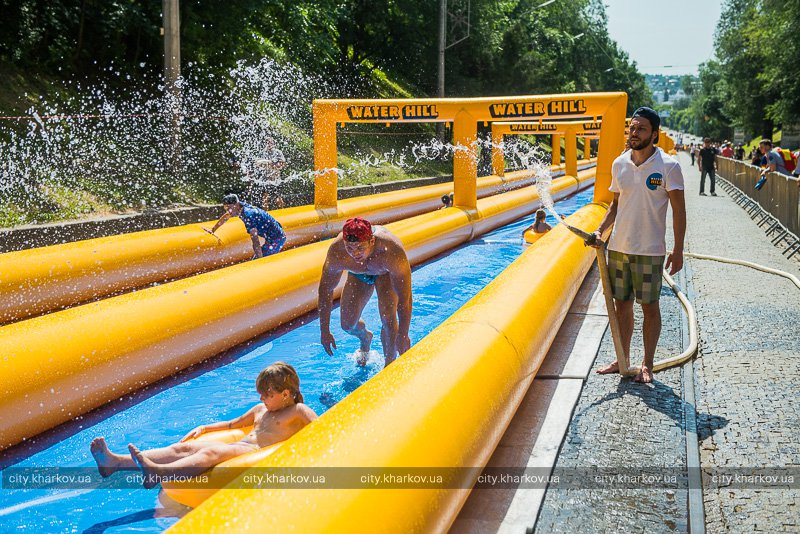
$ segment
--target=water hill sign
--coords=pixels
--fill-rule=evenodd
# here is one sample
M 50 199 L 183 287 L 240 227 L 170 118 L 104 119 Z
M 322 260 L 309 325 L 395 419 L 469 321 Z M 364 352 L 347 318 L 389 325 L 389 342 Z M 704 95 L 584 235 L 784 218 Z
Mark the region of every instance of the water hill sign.
M 552 116 L 571 115 L 586 113 L 587 109 L 583 99 L 575 99 L 573 100 L 553 100 L 546 102 L 539 101 L 521 102 L 501 102 L 490 105 L 490 111 L 492 118 L 499 119 L 540 117 L 546 115 Z

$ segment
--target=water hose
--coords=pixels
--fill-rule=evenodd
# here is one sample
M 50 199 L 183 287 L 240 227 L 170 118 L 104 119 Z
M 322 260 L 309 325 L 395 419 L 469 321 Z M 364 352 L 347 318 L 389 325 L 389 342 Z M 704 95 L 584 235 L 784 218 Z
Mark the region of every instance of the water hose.
M 655 362 L 653 372 L 684 363 L 696 353 L 698 343 L 697 321 L 694 309 L 680 289 L 665 270 L 662 275 L 682 304 L 687 314 L 690 340 L 689 347 L 681 355 Z M 697 259 L 714 261 L 745 266 L 768 273 L 782 276 L 790 280 L 800 289 L 800 279 L 793 274 L 746 261 L 695 253 L 684 253 L 684 256 Z
M 629 376 L 639 371 L 638 367 L 631 367 L 622 347 L 618 321 L 616 317 L 611 285 L 605 254 L 607 243 L 591 234 L 562 222 L 571 231 L 583 239 L 587 245 L 600 245 L 596 248 L 598 265 L 611 331 L 620 372 L 624 376 Z M 689 328 L 689 345 L 686 350 L 679 355 L 654 362 L 652 371 L 655 372 L 682 364 L 692 358 L 697 352 L 699 341 L 697 320 L 695 310 L 687 298 L 666 270 L 661 274 L 680 302 L 686 312 Z M 684 256 L 698 259 L 715 261 L 745 266 L 765 272 L 782 276 L 791 280 L 800 290 L 800 279 L 793 274 L 746 261 L 694 253 L 685 253 Z
M 612 295 L 613 293 L 605 255 L 606 246 L 606 242 L 597 238 L 596 234 L 590 234 L 582 230 L 572 226 L 562 221 L 563 224 L 571 231 L 583 239 L 586 245 L 599 245 L 596 249 L 598 268 L 603 290 L 613 342 L 620 374 L 623 376 L 632 376 L 638 373 L 639 369 L 630 367 L 630 363 L 622 345 L 621 335 L 615 309 Z
M 677 356 L 654 362 L 652 371 L 654 372 L 682 364 L 692 358 L 697 352 L 699 340 L 698 331 L 698 325 L 695 310 L 684 294 L 671 277 L 666 270 L 662 272 L 663 277 L 681 303 L 687 315 L 687 319 L 689 330 L 689 345 L 685 351 Z
M 715 261 L 732 264 L 745 266 L 765 272 L 782 276 L 791 280 L 800 290 L 800 279 L 796 276 L 790 273 L 767 267 L 754 263 L 746 261 L 714 256 L 694 253 L 685 253 L 684 256 L 699 259 Z

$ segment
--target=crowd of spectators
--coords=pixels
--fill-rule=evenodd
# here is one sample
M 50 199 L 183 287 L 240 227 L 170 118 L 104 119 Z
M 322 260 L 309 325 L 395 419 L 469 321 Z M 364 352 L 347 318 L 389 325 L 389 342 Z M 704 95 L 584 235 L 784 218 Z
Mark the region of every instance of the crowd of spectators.
M 783 148 L 779 146 L 773 146 L 773 142 L 768 139 L 762 139 L 758 145 L 753 147 L 746 157 L 750 164 L 762 168 L 762 175 L 768 172 L 774 172 L 791 176 L 800 176 L 800 166 L 797 161 L 800 157 L 800 149 L 793 152 L 787 148 Z M 706 161 L 708 161 L 708 151 L 709 147 L 718 156 L 735 159 L 741 161 L 745 161 L 745 150 L 742 144 L 735 145 L 727 140 L 722 143 L 712 141 L 710 138 L 705 138 L 703 144 L 693 142 L 683 148 L 690 154 L 693 166 L 697 165 L 702 167 L 699 154 L 704 151 Z M 800 180 L 797 184 L 800 188 Z

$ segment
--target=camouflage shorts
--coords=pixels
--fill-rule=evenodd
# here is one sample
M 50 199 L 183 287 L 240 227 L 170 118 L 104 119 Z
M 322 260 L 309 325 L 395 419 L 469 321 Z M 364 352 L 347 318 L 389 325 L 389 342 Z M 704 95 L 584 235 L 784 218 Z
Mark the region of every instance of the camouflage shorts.
M 634 296 L 639 304 L 652 304 L 659 301 L 662 284 L 662 274 L 665 256 L 651 256 L 627 254 L 615 251 L 608 250 L 608 267 L 612 285 L 614 299 L 622 301 L 631 300 Z

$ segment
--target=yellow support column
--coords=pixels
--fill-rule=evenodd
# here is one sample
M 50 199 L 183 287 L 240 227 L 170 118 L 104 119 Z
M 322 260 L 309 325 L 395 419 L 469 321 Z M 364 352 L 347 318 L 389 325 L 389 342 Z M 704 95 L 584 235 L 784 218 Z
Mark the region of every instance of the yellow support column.
M 337 165 L 336 121 L 332 118 L 330 113 L 324 112 L 315 102 L 313 108 L 313 120 L 315 136 L 314 151 L 314 160 L 316 172 L 315 179 L 315 207 L 319 209 L 328 208 L 335 208 L 337 204 L 337 185 L 338 180 Z
M 675 141 L 668 135 L 662 130 L 659 130 L 659 139 L 656 145 L 669 154 L 675 154 Z
M 558 134 L 554 134 L 552 137 L 552 164 L 557 165 L 561 164 L 561 141 L 562 135 Z
M 625 138 L 618 133 L 624 132 L 627 103 L 627 94 L 622 93 L 605 110 L 600 131 L 600 138 L 597 156 L 597 170 L 595 184 L 594 202 L 601 202 L 610 204 L 613 199 L 613 195 L 609 190 L 611 182 L 611 167 L 614 159 L 624 151 Z
M 471 114 L 462 109 L 455 116 L 453 128 L 453 143 L 456 147 L 454 153 L 454 206 L 471 209 L 475 209 L 477 204 L 477 122 Z
M 493 174 L 499 177 L 503 177 L 505 164 L 504 153 L 502 146 L 504 135 L 493 127 L 492 132 L 492 162 Z
M 574 129 L 569 129 L 565 134 L 564 138 L 565 142 L 565 174 L 572 176 L 577 176 L 577 137 Z

